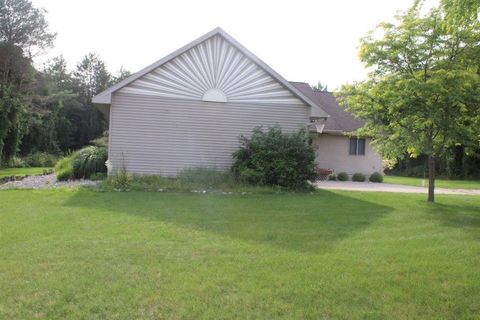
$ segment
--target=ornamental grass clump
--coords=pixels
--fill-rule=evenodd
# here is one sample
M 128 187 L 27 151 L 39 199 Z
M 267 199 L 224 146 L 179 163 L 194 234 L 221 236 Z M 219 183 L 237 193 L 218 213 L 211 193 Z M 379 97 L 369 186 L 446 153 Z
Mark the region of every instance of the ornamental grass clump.
M 92 146 L 88 146 L 78 151 L 77 155 L 73 158 L 73 173 L 75 178 L 90 178 L 91 175 L 97 173 L 107 172 L 107 168 L 105 164 L 107 159 L 108 155 L 107 149 L 103 147 Z

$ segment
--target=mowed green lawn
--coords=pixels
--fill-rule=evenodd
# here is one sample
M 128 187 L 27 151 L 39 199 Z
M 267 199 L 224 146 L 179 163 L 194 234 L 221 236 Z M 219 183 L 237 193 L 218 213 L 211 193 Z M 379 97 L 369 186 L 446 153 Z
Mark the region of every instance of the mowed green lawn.
M 480 189 L 480 180 L 461 180 L 439 179 L 435 179 L 435 186 L 440 188 L 455 189 Z M 384 182 L 389 183 L 407 185 L 422 187 L 422 178 L 409 177 L 395 176 L 384 176 Z M 428 186 L 428 179 L 426 179 L 426 186 Z
M 202 195 L 197 194 L 130 192 L 96 192 L 85 190 L 58 190 L 42 191 L 0 190 L 0 319 L 48 318 L 53 319 L 157 319 L 161 318 L 206 319 L 216 318 L 305 319 L 472 319 L 480 316 L 480 197 L 438 195 L 436 204 L 426 203 L 424 195 L 322 191 L 312 194 Z
M 54 168 L 44 167 L 30 167 L 28 168 L 0 168 L 0 177 L 15 176 L 35 175 L 39 175 L 43 173 L 46 170 L 50 170 Z

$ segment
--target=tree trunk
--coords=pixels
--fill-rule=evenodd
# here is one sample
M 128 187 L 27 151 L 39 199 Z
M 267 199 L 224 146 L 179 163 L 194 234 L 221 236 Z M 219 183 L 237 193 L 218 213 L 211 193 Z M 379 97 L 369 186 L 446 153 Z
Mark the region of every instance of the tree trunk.
M 428 201 L 430 202 L 434 202 L 434 198 L 435 178 L 435 158 L 433 155 L 429 155 L 428 160 L 429 178 L 428 197 Z

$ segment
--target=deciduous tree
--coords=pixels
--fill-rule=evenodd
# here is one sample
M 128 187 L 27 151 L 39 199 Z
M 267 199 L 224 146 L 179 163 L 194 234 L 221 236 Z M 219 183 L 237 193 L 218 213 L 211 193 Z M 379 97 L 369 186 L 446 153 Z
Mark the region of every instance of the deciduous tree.
M 396 23 L 384 23 L 361 40 L 360 58 L 371 71 L 366 81 L 343 86 L 339 95 L 340 100 L 352 113 L 366 121 L 366 126 L 360 130 L 359 134 L 372 136 L 375 144 L 385 157 L 392 158 L 400 156 L 406 152 L 414 157 L 420 154 L 428 155 L 429 179 L 429 189 L 428 200 L 434 202 L 435 170 L 435 159 L 444 153 L 447 147 L 458 145 L 469 147 L 478 147 L 479 140 L 480 92 L 479 58 L 478 53 L 480 38 L 480 25 L 478 21 L 470 19 L 451 21 L 446 18 L 447 14 L 442 8 L 436 8 L 424 15 L 421 14 L 422 1 L 416 1 L 411 9 L 397 17 Z

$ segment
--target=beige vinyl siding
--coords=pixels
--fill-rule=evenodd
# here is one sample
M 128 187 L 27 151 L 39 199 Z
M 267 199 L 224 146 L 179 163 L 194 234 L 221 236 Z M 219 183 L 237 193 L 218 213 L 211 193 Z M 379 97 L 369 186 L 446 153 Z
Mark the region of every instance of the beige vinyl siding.
M 231 102 L 221 103 L 175 99 L 118 92 L 113 95 L 110 124 L 110 139 L 109 158 L 115 171 L 123 166 L 130 172 L 138 174 L 157 174 L 167 176 L 174 176 L 184 168 L 195 167 L 209 167 L 219 169 L 226 169 L 231 165 L 233 152 L 238 148 L 240 134 L 249 135 L 254 127 L 280 125 L 284 131 L 291 132 L 307 125 L 309 120 L 309 107 L 303 104 L 235 103 Z
M 316 162 L 319 167 L 328 169 L 331 168 L 337 173 L 342 172 L 346 172 L 350 175 L 359 172 L 367 175 L 376 171 L 381 172 L 382 170 L 382 159 L 373 149 L 370 144 L 370 139 L 366 139 L 365 151 L 365 155 L 349 155 L 350 138 L 346 136 L 340 135 L 321 134 L 313 140 L 316 152 Z

